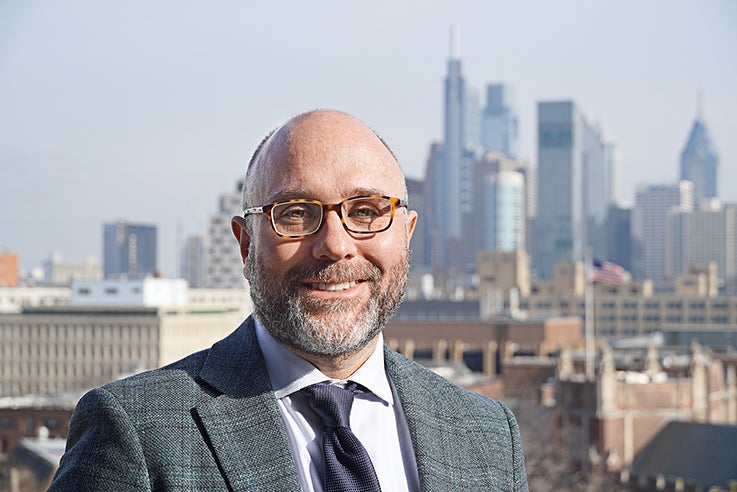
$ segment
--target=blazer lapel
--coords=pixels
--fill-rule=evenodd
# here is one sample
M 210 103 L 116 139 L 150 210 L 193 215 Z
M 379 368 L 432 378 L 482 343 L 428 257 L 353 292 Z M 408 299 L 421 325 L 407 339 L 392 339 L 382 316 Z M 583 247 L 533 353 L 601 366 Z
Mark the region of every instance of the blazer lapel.
M 194 416 L 224 475 L 232 490 L 301 490 L 295 464 L 288 446 L 288 439 L 255 334 L 253 319 L 249 317 L 238 330 L 212 347 L 199 376 L 214 390 L 216 395 L 193 410 Z
M 440 420 L 436 411 L 436 402 L 433 397 L 436 393 L 436 388 L 429 386 L 426 378 L 414 367 L 413 363 L 395 353 L 385 346 L 385 362 L 387 371 L 396 389 L 409 430 L 415 456 L 421 490 L 425 492 L 436 491 L 457 490 L 458 484 L 446 472 L 458 466 L 457 459 L 453 454 L 458 450 L 453 443 L 458 440 L 458 435 L 449 435 L 443 429 L 448 425 Z

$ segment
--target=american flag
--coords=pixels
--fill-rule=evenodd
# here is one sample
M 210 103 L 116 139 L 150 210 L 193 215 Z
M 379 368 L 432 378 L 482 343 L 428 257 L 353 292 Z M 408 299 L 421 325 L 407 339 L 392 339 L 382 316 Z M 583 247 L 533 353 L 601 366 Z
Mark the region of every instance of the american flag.
M 627 273 L 624 267 L 612 262 L 594 259 L 592 265 L 589 277 L 592 282 L 603 282 L 620 285 L 624 283 L 626 274 Z

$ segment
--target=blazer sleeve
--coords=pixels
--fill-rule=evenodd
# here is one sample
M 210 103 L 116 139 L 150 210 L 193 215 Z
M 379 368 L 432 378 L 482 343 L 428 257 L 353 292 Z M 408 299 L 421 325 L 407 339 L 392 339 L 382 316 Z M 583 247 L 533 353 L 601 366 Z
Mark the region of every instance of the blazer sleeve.
M 151 491 L 151 485 L 138 432 L 132 424 L 130 417 L 113 394 L 103 388 L 98 388 L 89 392 L 79 402 L 72 417 L 64 456 L 48 490 L 54 492 L 67 491 Z

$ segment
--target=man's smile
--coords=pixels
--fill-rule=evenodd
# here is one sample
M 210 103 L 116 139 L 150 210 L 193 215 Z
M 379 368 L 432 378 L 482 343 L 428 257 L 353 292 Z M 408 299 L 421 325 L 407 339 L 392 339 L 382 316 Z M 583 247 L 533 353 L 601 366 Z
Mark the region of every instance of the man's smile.
M 356 281 L 347 281 L 349 282 L 331 283 L 307 283 L 306 285 L 310 288 L 316 290 L 331 292 L 342 291 L 347 290 L 359 283 Z

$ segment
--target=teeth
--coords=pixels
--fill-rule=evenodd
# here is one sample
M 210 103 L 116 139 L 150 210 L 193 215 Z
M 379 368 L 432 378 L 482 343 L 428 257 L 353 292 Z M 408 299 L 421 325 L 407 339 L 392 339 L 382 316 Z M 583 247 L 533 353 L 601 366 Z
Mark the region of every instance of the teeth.
M 316 289 L 330 292 L 346 290 L 356 285 L 356 281 L 346 282 L 333 284 L 323 283 L 312 284 L 312 287 Z

